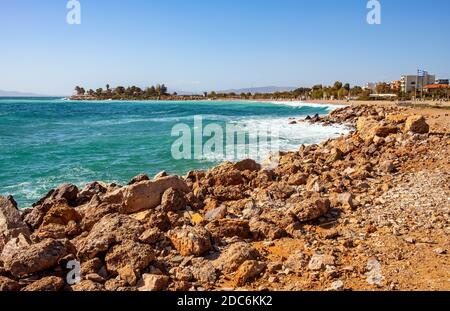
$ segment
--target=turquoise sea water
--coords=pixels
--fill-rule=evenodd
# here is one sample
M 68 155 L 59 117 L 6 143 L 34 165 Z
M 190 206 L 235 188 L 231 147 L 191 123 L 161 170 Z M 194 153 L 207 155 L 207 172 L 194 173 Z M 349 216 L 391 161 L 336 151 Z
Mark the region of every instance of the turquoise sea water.
M 183 174 L 193 169 L 206 168 L 218 163 L 214 158 L 199 160 L 174 160 L 171 154 L 171 146 L 177 138 L 170 135 L 173 126 L 181 122 L 193 127 L 193 119 L 195 115 L 202 115 L 205 125 L 213 122 L 224 126 L 229 123 L 256 128 L 276 127 L 280 130 L 281 149 L 286 150 L 296 150 L 300 144 L 316 143 L 345 132 L 344 128 L 314 126 L 303 124 L 289 125 L 289 118 L 328 113 L 331 107 L 291 103 L 285 104 L 238 102 L 77 102 L 51 98 L 42 99 L 0 98 L 0 195 L 13 195 L 21 208 L 30 206 L 51 189 L 63 183 L 72 183 L 82 186 L 89 182 L 99 180 L 107 182 L 126 183 L 134 176 L 140 173 L 146 173 L 151 176 L 163 170 L 172 173 Z

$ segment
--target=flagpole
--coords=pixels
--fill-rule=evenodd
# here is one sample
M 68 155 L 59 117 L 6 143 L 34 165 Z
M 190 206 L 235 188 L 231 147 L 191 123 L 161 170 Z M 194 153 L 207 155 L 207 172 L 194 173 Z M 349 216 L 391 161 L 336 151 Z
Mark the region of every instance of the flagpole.
M 419 69 L 417 69 L 416 77 L 415 90 L 415 94 L 414 98 L 415 97 L 414 101 L 418 100 L 417 99 L 417 91 L 418 81 Z

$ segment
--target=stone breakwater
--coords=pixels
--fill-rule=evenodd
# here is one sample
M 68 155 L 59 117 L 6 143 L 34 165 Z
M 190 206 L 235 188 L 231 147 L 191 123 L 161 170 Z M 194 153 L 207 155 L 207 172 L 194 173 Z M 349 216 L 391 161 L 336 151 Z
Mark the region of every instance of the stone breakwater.
M 169 176 L 163 172 L 152 178 L 145 175 L 136 176 L 127 186 L 94 182 L 81 189 L 73 185 L 63 185 L 51 191 L 30 209 L 20 212 L 12 197 L 0 197 L 0 291 L 107 291 L 214 290 L 233 289 L 268 290 L 437 289 L 449 289 L 448 256 L 450 227 L 449 206 L 449 136 L 445 133 L 431 133 L 426 119 L 410 110 L 393 107 L 375 107 L 362 105 L 339 109 L 325 117 L 308 118 L 308 122 L 347 124 L 355 129 L 352 134 L 317 145 L 301 146 L 298 151 L 278 154 L 280 164 L 274 169 L 267 169 L 252 160 L 223 164 L 206 171 L 193 171 L 183 177 Z M 68 284 L 66 278 L 69 271 L 67 263 L 80 262 L 79 283 Z

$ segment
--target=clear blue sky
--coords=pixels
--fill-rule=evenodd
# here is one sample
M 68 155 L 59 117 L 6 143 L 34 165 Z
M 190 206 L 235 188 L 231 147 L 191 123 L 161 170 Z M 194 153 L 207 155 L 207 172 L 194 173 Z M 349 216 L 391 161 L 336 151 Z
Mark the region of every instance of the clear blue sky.
M 418 66 L 443 78 L 450 78 L 450 0 L 382 0 L 382 25 L 372 26 L 366 23 L 366 0 L 160 0 L 80 0 L 82 7 L 82 25 L 66 25 L 66 0 L 0 0 L 0 89 L 55 94 L 71 94 L 74 86 L 79 84 L 89 88 L 101 87 L 108 83 L 114 86 L 119 84 L 144 86 L 160 82 L 166 83 L 171 89 L 194 91 L 275 85 L 282 86 L 307 86 L 318 83 L 331 83 L 338 79 L 360 85 L 370 81 L 398 79 L 402 73 L 414 73 Z

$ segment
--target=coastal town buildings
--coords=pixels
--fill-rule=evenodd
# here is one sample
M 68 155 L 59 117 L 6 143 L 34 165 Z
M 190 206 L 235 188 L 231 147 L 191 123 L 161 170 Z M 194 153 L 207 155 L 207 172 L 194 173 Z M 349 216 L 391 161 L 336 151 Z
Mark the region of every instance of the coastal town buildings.
M 426 72 L 423 76 L 421 75 L 403 75 L 401 78 L 401 91 L 406 93 L 421 89 L 426 85 L 435 84 L 436 79 L 435 75 L 430 75 Z
M 378 83 L 370 82 L 368 82 L 364 87 L 364 89 L 369 90 L 371 90 L 375 92 L 376 91 L 376 87 Z
M 449 79 L 436 79 L 436 80 L 435 84 L 442 85 L 449 85 Z

